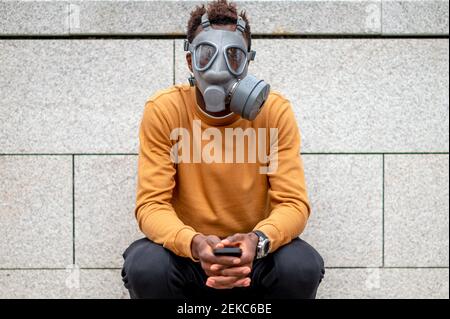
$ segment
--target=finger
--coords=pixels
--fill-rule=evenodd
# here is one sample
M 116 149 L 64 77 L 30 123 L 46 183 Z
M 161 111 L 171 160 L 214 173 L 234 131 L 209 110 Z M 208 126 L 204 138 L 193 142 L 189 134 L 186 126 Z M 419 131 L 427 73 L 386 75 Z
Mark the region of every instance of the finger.
M 231 276 L 213 276 L 208 278 L 208 280 L 212 282 L 217 286 L 229 286 L 241 279 L 241 278 Z
M 206 237 L 206 241 L 208 245 L 212 248 L 213 248 L 221 241 L 219 237 L 212 235 L 210 235 Z
M 220 244 L 224 246 L 224 247 L 226 246 L 230 246 L 234 247 L 239 246 L 240 243 L 235 241 L 231 241 L 231 240 L 227 238 L 228 239 L 224 239 L 217 245 L 221 245 Z
M 207 281 L 213 285 L 215 287 L 219 287 L 230 288 L 234 286 L 238 281 L 242 279 L 242 278 L 235 277 L 217 276 L 212 276 L 214 277 L 209 277 Z
M 234 267 L 228 268 L 218 271 L 222 277 L 223 276 L 237 277 L 241 278 L 245 277 L 250 274 L 251 270 L 251 268 L 247 266 L 243 266 L 245 267 Z
M 231 266 L 227 266 L 219 264 L 210 264 L 209 266 L 209 270 L 217 272 L 217 271 L 221 271 L 225 269 L 232 268 L 239 268 L 248 267 L 251 271 L 252 263 L 243 263 L 241 264 L 243 265 Z M 242 260 L 240 261 L 242 262 Z
M 221 270 L 227 268 L 228 266 L 221 265 L 217 264 L 214 264 L 217 267 L 212 267 L 213 264 L 208 263 L 202 262 L 202 265 L 201 263 L 202 268 L 208 277 L 213 276 L 220 276 L 221 274 Z
M 231 245 L 231 244 L 243 241 L 245 237 L 245 234 L 239 233 L 229 236 L 221 241 L 224 245 Z
M 212 271 L 218 271 L 228 268 L 228 266 L 217 264 L 214 264 L 210 265 L 209 269 Z
M 238 246 L 242 243 L 240 242 L 231 242 L 227 239 L 223 239 L 220 243 L 217 244 L 215 248 L 233 247 L 240 247 Z
M 207 286 L 216 289 L 230 289 L 234 287 L 230 285 L 229 286 L 225 286 L 217 284 L 214 279 L 212 279 L 208 278 L 205 284 Z
M 221 242 L 223 241 L 220 242 L 217 244 L 216 245 L 214 248 L 223 248 L 226 246 Z
M 208 277 L 215 276 L 221 276 L 222 274 L 223 269 L 229 268 L 229 266 L 227 266 L 216 264 L 212 265 L 206 263 L 201 266 Z
M 244 247 L 242 247 L 242 254 L 240 258 L 241 258 L 241 263 L 243 264 L 252 263 L 254 259 L 255 255 L 255 252 L 251 252 L 249 248 L 246 246 Z
M 207 269 L 204 270 L 206 275 L 209 277 L 219 276 L 221 275 L 220 272 L 213 272 L 209 270 L 205 270 Z
M 246 287 L 250 286 L 251 282 L 251 279 L 247 277 L 243 278 L 239 280 L 234 283 L 234 287 Z
M 250 285 L 251 279 L 247 277 L 245 278 L 238 278 L 228 277 L 216 276 L 214 277 L 209 277 L 207 280 L 206 285 L 213 288 L 220 289 L 230 289 L 236 287 L 246 287 Z
M 225 266 L 235 266 L 241 263 L 241 259 L 237 257 L 227 256 L 216 256 L 212 254 L 205 254 L 202 258 L 203 261 L 210 264 L 217 264 Z
M 224 277 L 221 276 L 217 277 L 210 277 L 215 279 L 212 280 L 215 280 L 215 285 L 221 287 L 238 287 L 247 286 L 250 284 L 251 280 L 249 277 L 239 278 L 236 277 L 235 280 L 228 280 L 228 278 L 233 278 L 231 277 Z M 221 278 L 221 280 L 218 281 L 216 278 Z M 222 277 L 223 278 L 225 279 L 222 280 Z
M 245 278 L 233 284 L 229 285 L 220 285 L 216 283 L 207 283 L 208 286 L 212 288 L 219 289 L 231 289 L 237 287 L 246 287 L 250 286 L 250 282 L 248 278 Z

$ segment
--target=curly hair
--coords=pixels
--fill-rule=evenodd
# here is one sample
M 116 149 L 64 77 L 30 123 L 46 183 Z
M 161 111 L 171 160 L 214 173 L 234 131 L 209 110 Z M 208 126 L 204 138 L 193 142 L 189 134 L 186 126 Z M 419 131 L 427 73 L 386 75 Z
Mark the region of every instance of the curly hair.
M 195 36 L 195 33 L 198 27 L 201 23 L 201 16 L 206 12 L 208 13 L 208 17 L 212 25 L 213 24 L 223 25 L 230 24 L 236 24 L 238 15 L 236 5 L 235 3 L 231 2 L 228 3 L 227 0 L 216 0 L 208 3 L 207 8 L 202 4 L 201 6 L 197 6 L 190 14 L 190 18 L 188 22 L 187 31 L 187 39 L 191 44 Z M 244 32 L 244 37 L 246 38 L 248 45 L 248 51 L 252 50 L 251 49 L 251 31 L 249 22 L 245 11 L 241 11 L 239 15 L 240 15 L 245 22 L 246 26 Z

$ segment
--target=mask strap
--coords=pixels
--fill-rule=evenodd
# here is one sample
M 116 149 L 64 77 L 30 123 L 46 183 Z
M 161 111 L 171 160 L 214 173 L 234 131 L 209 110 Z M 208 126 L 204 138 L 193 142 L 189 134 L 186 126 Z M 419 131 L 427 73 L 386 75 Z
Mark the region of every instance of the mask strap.
M 204 31 L 205 30 L 209 30 L 210 26 L 210 23 L 207 12 L 206 12 L 202 15 L 201 20 L 201 25 Z
M 208 30 L 209 29 L 211 24 L 209 20 L 207 12 L 206 12 L 202 15 L 201 20 L 201 25 L 204 30 Z M 245 21 L 243 20 L 241 16 L 238 16 L 237 22 L 236 24 L 237 30 L 238 30 L 242 33 L 244 33 L 246 25 Z
M 244 33 L 246 25 L 245 21 L 240 17 L 242 16 L 238 16 L 237 22 L 236 25 L 237 30 L 238 30 L 242 33 Z
M 196 84 L 196 80 L 194 76 L 193 75 L 189 75 L 191 76 L 188 78 L 189 85 L 192 87 L 194 87 Z
M 238 30 L 244 35 L 246 24 L 246 23 L 241 16 L 238 16 L 237 22 L 236 25 L 236 29 Z M 254 60 L 256 52 L 254 51 L 249 51 L 249 61 Z M 249 40 L 249 47 L 251 44 L 251 37 Z

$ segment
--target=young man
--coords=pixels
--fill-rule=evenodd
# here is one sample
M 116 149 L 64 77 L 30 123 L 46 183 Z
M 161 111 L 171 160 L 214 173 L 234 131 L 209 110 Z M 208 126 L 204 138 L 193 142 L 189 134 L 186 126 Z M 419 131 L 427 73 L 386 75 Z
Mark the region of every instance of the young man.
M 141 124 L 137 195 L 135 212 L 141 230 L 147 237 L 133 243 L 124 253 L 123 280 L 132 298 L 181 298 L 202 297 L 213 298 L 245 296 L 268 298 L 314 298 L 324 272 L 322 257 L 309 244 L 298 238 L 305 226 L 310 213 L 300 150 L 300 135 L 289 101 L 279 94 L 271 91 L 268 84 L 247 73 L 248 65 L 255 55 L 251 48 L 250 28 L 245 12 L 238 15 L 235 5 L 220 0 L 197 8 L 191 14 L 185 46 L 187 64 L 193 75 L 189 80 L 190 84 L 177 85 L 153 95 L 147 102 Z M 243 254 L 232 256 L 215 254 L 213 249 L 238 246 Z

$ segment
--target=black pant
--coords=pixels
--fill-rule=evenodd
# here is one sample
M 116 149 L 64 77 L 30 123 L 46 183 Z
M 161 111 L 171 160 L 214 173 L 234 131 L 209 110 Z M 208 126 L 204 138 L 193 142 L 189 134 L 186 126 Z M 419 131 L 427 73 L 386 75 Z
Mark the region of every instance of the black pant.
M 251 285 L 247 287 L 238 287 L 230 289 L 214 289 L 205 285 L 207 276 L 199 263 L 195 262 L 188 258 L 181 257 L 176 255 L 162 246 L 144 238 L 134 242 L 126 250 L 123 255 L 125 261 L 122 271 L 122 276 L 125 286 L 129 291 L 131 298 L 186 299 L 201 299 L 222 300 L 228 298 L 268 298 L 272 299 L 285 298 L 315 298 L 317 289 L 325 273 L 323 259 L 315 249 L 303 240 L 297 238 L 265 257 L 254 261 L 251 276 Z

